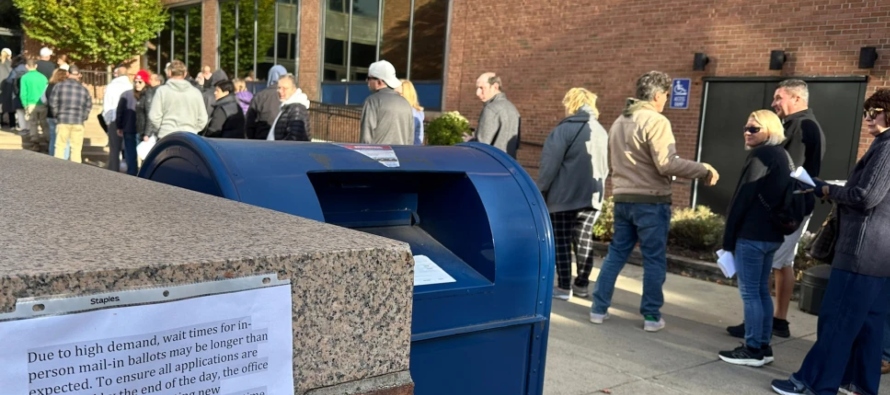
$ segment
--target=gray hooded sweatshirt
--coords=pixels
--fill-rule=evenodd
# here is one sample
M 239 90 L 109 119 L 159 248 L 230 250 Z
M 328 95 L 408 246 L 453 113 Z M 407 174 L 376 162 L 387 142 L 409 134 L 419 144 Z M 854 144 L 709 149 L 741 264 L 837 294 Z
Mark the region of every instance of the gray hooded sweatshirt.
M 182 132 L 197 133 L 203 130 L 208 121 L 208 115 L 204 103 L 201 92 L 188 81 L 180 79 L 170 79 L 165 84 L 157 87 L 149 114 L 149 120 L 153 128 L 157 133 L 158 138 L 162 138 L 173 132 Z

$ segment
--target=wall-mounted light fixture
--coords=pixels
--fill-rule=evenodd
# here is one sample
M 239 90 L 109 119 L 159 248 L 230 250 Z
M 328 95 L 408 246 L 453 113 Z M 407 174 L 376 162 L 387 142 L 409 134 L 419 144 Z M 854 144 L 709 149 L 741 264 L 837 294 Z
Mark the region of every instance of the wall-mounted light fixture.
M 769 69 L 772 70 L 781 70 L 786 60 L 786 56 L 784 50 L 772 50 L 770 54 Z
M 869 69 L 874 68 L 875 63 L 878 57 L 876 47 L 861 47 L 860 50 L 858 67 L 861 69 Z
M 694 71 L 701 71 L 705 70 L 706 66 L 709 62 L 708 56 L 704 53 L 695 53 L 694 57 L 693 68 Z

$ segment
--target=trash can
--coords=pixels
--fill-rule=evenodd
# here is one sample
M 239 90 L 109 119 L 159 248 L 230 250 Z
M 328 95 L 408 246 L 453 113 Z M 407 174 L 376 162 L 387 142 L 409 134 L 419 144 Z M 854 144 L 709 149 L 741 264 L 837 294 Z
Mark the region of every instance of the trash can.
M 831 272 L 831 265 L 825 264 L 818 265 L 804 271 L 800 284 L 799 308 L 800 310 L 814 315 L 818 315 L 820 310 L 824 294 L 827 288 Z
M 351 144 L 276 142 L 203 138 L 192 134 L 178 133 L 163 138 L 145 159 L 140 177 L 406 242 L 416 257 L 410 369 L 417 394 L 542 394 L 554 265 L 553 233 L 546 206 L 531 177 L 506 153 L 485 144 L 469 143 L 452 146 L 378 146 Z

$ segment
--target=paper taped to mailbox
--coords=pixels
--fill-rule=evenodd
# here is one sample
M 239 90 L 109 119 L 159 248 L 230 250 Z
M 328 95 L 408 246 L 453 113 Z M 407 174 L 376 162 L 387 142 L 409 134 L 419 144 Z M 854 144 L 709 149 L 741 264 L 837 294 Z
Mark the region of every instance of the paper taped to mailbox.
M 456 282 L 457 281 L 439 266 L 426 256 L 422 255 L 414 255 L 415 265 L 414 282 L 414 286 L 431 285 L 436 284 Z

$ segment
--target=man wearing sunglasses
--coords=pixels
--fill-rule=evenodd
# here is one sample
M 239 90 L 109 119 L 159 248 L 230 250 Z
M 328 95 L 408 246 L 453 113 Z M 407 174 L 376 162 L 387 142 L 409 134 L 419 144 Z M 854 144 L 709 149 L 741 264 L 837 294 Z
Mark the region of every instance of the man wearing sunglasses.
M 807 83 L 797 79 L 790 79 L 780 82 L 775 92 L 772 106 L 778 116 L 782 118 L 786 138 L 784 146 L 793 160 L 795 168 L 802 166 L 812 178 L 820 176 L 821 164 L 825 151 L 825 137 L 821 127 L 808 104 L 809 95 Z M 806 194 L 807 215 L 796 232 L 786 236 L 782 245 L 774 255 L 773 264 L 773 272 L 775 276 L 775 305 L 773 323 L 773 335 L 785 338 L 791 337 L 787 315 L 795 282 L 793 263 L 802 233 L 808 226 L 816 200 L 812 194 Z M 745 332 L 744 323 L 739 325 L 728 327 L 727 331 L 734 337 L 743 338 Z

